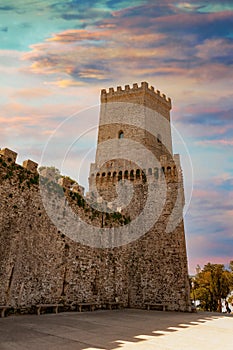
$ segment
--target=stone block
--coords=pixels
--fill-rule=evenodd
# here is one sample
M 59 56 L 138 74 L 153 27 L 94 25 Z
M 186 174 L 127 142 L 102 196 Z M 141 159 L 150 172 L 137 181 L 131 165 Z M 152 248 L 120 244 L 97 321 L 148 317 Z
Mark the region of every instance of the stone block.
M 0 150 L 0 155 L 3 156 L 4 160 L 8 163 L 14 163 L 16 162 L 17 154 L 17 153 L 7 148 L 3 148 L 5 149 Z
M 29 159 L 24 161 L 23 162 L 23 167 L 28 170 L 32 172 L 37 172 L 38 163 L 35 162 Z

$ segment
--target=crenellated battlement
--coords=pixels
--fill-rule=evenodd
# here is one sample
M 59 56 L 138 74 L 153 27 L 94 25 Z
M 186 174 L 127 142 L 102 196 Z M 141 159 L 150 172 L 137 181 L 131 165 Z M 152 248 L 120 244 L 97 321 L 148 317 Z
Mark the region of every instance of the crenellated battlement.
M 29 175 L 28 179 L 30 179 L 30 174 L 35 176 L 39 176 L 39 174 L 42 178 L 46 178 L 49 181 L 55 182 L 62 187 L 71 191 L 75 193 L 79 193 L 80 195 L 84 196 L 85 189 L 74 180 L 66 176 L 61 175 L 58 169 L 54 167 L 47 167 L 43 166 L 38 171 L 38 164 L 30 159 L 23 161 L 22 165 L 16 163 L 17 157 L 18 154 L 14 151 L 7 148 L 3 148 L 5 149 L 0 149 L 0 162 L 2 166 L 6 169 L 10 170 L 8 178 L 14 176 L 14 170 L 16 175 L 18 171 L 24 169 L 28 171 Z
M 5 149 L 0 149 L 0 157 L 3 158 L 6 163 L 15 163 L 17 158 L 17 153 L 7 148 L 3 148 Z
M 5 149 L 0 149 L 0 157 L 4 162 L 7 165 L 15 164 L 19 165 L 16 162 L 18 154 L 14 151 L 7 148 L 3 148 Z M 38 163 L 35 162 L 29 159 L 24 161 L 23 162 L 22 167 L 32 172 L 37 172 Z
M 166 105 L 167 108 L 171 109 L 171 99 L 164 94 L 160 94 L 162 93 L 158 90 L 155 90 L 155 88 L 144 81 L 145 82 L 141 82 L 141 86 L 137 85 L 139 84 L 135 82 L 131 88 L 130 85 L 125 85 L 123 89 L 122 86 L 117 86 L 117 88 L 110 87 L 108 90 L 104 89 L 101 90 L 101 102 L 107 102 L 112 100 L 116 100 L 118 98 L 122 99 L 121 98 L 129 95 L 131 99 L 133 94 L 134 95 L 148 95 L 152 98 L 165 105 Z

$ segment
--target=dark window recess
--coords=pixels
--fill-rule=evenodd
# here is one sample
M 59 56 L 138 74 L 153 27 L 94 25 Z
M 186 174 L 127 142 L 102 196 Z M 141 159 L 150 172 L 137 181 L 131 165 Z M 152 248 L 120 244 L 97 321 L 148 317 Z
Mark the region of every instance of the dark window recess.
M 119 139 L 123 139 L 124 138 L 124 134 L 123 131 L 120 131 L 119 134 Z

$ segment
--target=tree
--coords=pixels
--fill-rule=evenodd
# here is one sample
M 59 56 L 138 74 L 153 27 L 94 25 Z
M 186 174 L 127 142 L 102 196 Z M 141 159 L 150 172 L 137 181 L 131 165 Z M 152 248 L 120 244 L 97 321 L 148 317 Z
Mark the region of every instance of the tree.
M 231 295 L 228 299 L 229 304 L 232 304 L 233 306 L 233 295 Z
M 229 267 L 230 270 L 233 274 L 233 259 L 231 262 L 230 260 Z
M 231 290 L 233 283 L 233 273 L 225 269 L 223 264 L 214 264 L 208 263 L 203 269 L 199 271 L 195 277 L 194 292 L 195 290 L 195 297 L 200 300 L 202 308 L 206 311 L 221 311 L 221 299 L 225 299 Z

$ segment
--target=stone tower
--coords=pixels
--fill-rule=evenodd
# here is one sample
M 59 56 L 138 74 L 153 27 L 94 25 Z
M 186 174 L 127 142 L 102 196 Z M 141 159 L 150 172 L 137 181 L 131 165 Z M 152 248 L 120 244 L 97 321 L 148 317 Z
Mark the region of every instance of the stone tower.
M 112 87 L 107 93 L 105 89 L 101 91 L 101 102 L 97 149 L 95 163 L 91 164 L 89 180 L 89 193 L 93 201 L 97 200 L 105 210 L 119 211 L 131 219 L 127 233 L 131 238 L 124 246 L 126 253 L 129 272 L 128 289 L 129 306 L 137 307 L 146 302 L 166 302 L 170 310 L 188 310 L 190 306 L 186 248 L 183 219 L 184 194 L 182 172 L 178 155 L 173 155 L 170 120 L 171 99 L 150 87 L 147 82 L 142 82 L 140 87 L 135 83 L 131 89 L 127 84 L 123 90 L 119 85 L 115 91 Z
M 131 89 L 129 85 L 126 85 L 124 90 L 118 85 L 116 92 L 112 87 L 107 94 L 105 89 L 101 91 L 101 104 L 99 125 L 98 140 L 95 163 L 91 165 L 89 184 L 90 191 L 93 191 L 97 184 L 99 194 L 103 194 L 104 188 L 108 187 L 108 191 L 105 194 L 109 200 L 109 185 L 112 185 L 110 178 L 114 180 L 127 179 L 131 174 L 131 179 L 138 179 L 148 171 L 148 176 L 153 175 L 157 176 L 158 167 L 152 168 L 151 160 L 152 154 L 160 164 L 160 157 L 166 155 L 166 158 L 170 160 L 173 158 L 170 120 L 171 100 L 159 91 L 155 91 L 153 87 L 149 87 L 147 82 L 142 82 L 140 88 L 136 82 Z M 137 160 L 140 164 L 143 160 L 144 169 L 139 167 L 133 160 L 137 153 Z

